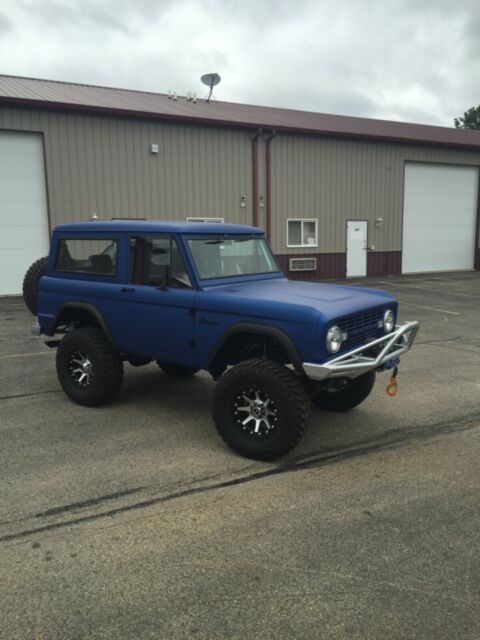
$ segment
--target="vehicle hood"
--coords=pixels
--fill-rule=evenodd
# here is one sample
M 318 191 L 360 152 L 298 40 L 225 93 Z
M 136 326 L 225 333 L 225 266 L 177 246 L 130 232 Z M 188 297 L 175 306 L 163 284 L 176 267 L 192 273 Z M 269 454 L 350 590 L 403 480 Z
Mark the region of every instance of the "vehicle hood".
M 350 315 L 381 306 L 391 306 L 396 308 L 396 300 L 388 292 L 360 287 L 311 282 L 293 281 L 286 278 L 270 279 L 238 282 L 209 287 L 205 290 L 207 300 L 212 304 L 221 303 L 224 308 L 230 310 L 238 305 L 243 306 L 254 307 L 257 314 L 267 317 L 283 317 L 290 316 L 297 321 L 322 316 L 324 320 L 330 320 Z

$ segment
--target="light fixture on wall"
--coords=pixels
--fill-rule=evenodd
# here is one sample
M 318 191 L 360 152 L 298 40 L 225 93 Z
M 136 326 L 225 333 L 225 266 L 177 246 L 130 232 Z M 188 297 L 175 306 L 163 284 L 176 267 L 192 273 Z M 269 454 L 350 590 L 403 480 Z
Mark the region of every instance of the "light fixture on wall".
M 259 207 L 264 207 L 264 200 L 263 196 L 260 196 L 259 199 Z
M 240 202 L 240 206 L 243 208 L 247 207 L 246 206 L 246 200 L 245 196 L 241 196 Z
M 383 219 L 380 217 L 375 220 L 375 225 L 378 229 L 383 223 Z

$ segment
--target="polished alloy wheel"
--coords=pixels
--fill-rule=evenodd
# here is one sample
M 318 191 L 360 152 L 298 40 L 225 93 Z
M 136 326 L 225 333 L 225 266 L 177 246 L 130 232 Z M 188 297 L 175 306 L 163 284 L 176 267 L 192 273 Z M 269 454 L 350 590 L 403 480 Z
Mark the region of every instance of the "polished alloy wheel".
M 236 397 L 234 401 L 234 414 L 237 424 L 250 435 L 259 437 L 268 435 L 276 426 L 278 409 L 273 401 L 268 394 L 254 389 L 248 389 L 240 392 Z
M 86 352 L 76 351 L 71 353 L 68 359 L 68 368 L 71 378 L 75 384 L 82 388 L 88 387 L 92 384 L 93 376 L 93 365 Z

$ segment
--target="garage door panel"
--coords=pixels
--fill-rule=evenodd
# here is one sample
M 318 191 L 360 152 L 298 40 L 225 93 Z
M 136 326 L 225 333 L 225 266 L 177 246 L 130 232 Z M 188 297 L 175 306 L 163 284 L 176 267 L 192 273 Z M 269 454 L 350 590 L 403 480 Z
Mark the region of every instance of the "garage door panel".
M 45 224 L 39 222 L 39 218 L 42 212 L 43 213 L 42 209 L 39 205 L 37 201 L 30 202 L 1 202 L 2 210 L 1 220 L 2 230 L 2 234 L 7 228 L 14 227 L 27 227 L 31 225 L 40 225 L 45 229 Z
M 411 203 L 407 199 L 406 204 L 414 210 L 419 212 L 423 212 L 427 215 L 433 216 L 440 215 L 447 215 L 450 217 L 451 212 L 470 211 L 472 202 L 471 194 L 467 192 L 464 194 L 426 194 L 422 193 L 414 196 Z
M 478 169 L 471 167 L 456 167 L 440 165 L 419 165 L 407 163 L 405 170 L 404 223 L 403 234 L 402 269 L 404 273 L 466 269 L 473 269 L 474 253 L 474 242 L 478 180 Z
M 20 178 L 25 178 L 35 180 L 38 178 L 39 160 L 40 158 L 43 162 L 43 157 L 39 158 L 39 154 L 37 153 L 32 157 L 24 158 L 19 160 L 5 157 L 0 158 L 0 169 L 2 177 L 10 180 L 14 180 Z
M 44 204 L 45 192 L 44 184 L 39 185 L 39 176 L 32 178 L 22 177 L 22 179 L 5 177 L 0 174 L 0 191 L 1 203 L 27 202 L 41 202 L 41 208 L 45 210 Z
M 27 248 L 28 250 L 37 248 L 43 251 L 42 256 L 45 255 L 45 235 L 43 226 L 39 225 L 33 225 L 25 227 L 18 226 L 14 228 L 5 229 L 0 238 L 0 250 L 11 250 L 20 252 Z M 19 243 L 19 237 L 24 238 Z M 30 264 L 35 258 L 28 263 Z M 3 265 L 3 257 L 2 262 Z
M 15 250 L 0 248 L 2 252 L 2 267 L 0 271 L 0 291 L 2 291 L 2 295 L 15 295 L 21 292 L 21 287 L 24 275 L 26 270 L 32 261 L 31 256 L 32 248 L 31 247 L 21 250 Z M 23 273 L 19 273 L 18 264 L 29 265 L 24 269 Z M 18 287 L 19 276 L 20 278 L 20 291 Z
M 49 241 L 43 149 L 43 140 L 40 134 L 0 132 L 0 295 L 20 294 L 24 275 L 31 262 L 49 252 Z

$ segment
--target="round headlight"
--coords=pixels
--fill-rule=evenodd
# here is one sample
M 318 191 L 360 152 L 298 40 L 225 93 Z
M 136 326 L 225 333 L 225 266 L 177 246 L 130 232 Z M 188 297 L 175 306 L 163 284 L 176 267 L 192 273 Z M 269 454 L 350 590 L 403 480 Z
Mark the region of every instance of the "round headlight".
M 327 331 L 326 344 L 326 348 L 329 353 L 336 353 L 340 350 L 342 342 L 342 334 L 341 329 L 337 326 L 333 326 Z
M 395 321 L 394 314 L 392 310 L 389 309 L 385 311 L 383 320 L 384 328 L 385 333 L 389 333 L 393 331 L 395 325 Z

